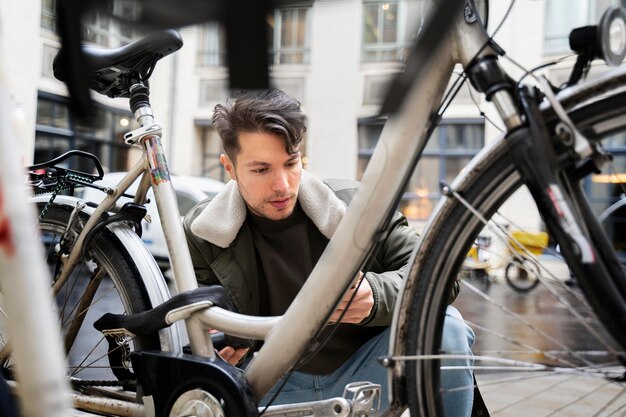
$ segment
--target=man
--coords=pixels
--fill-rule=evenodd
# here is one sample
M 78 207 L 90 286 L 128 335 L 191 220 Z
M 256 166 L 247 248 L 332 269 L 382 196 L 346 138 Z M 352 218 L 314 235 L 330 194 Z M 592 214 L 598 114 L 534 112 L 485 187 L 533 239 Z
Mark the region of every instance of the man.
M 299 146 L 306 129 L 306 117 L 301 110 L 300 103 L 278 89 L 244 96 L 215 107 L 213 125 L 221 137 L 225 153 L 219 159 L 232 180 L 212 201 L 200 203 L 185 218 L 185 230 L 198 280 L 203 284 L 219 284 L 225 288 L 236 309 L 241 313 L 255 315 L 282 315 L 306 280 L 335 230 L 356 190 L 354 183 L 343 182 L 325 183 L 303 170 Z M 398 212 L 389 225 L 387 236 L 368 270 L 359 273 L 356 284 L 346 293 L 329 321 L 336 322 L 343 316 L 337 330 L 319 352 L 304 364 L 290 377 L 273 404 L 311 401 L 342 395 L 346 383 L 358 381 L 369 381 L 387 386 L 386 370 L 375 359 L 387 353 L 393 308 L 410 255 L 419 237 Z M 450 306 L 444 333 L 444 349 L 471 354 L 472 332 Z M 444 401 L 448 415 L 469 416 L 472 404 L 472 389 L 465 389 L 446 396 Z M 472 386 L 472 373 L 468 370 L 449 377 L 444 374 L 443 384 L 447 387 Z M 218 353 L 232 364 L 238 364 L 248 351 L 227 347 Z M 382 394 L 382 411 L 388 407 L 387 391 Z M 347 304 L 355 291 L 354 301 Z M 273 391 L 262 402 L 273 396 Z

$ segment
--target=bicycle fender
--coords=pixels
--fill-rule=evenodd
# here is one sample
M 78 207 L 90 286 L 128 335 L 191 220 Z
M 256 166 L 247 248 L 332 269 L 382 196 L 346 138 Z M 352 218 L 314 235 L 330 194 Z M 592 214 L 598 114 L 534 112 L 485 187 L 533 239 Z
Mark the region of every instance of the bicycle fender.
M 131 227 L 122 222 L 114 222 L 105 226 L 125 249 L 131 261 L 136 267 L 145 285 L 146 291 L 151 305 L 155 307 L 168 300 L 171 296 L 164 277 L 155 260 L 143 242 Z M 176 324 L 158 331 L 162 350 L 176 352 L 181 352 L 181 337 L 180 330 Z M 67 196 L 57 196 L 52 204 L 75 208 L 78 203 L 86 203 L 81 198 Z M 50 195 L 39 195 L 31 198 L 30 202 L 36 204 L 45 204 L 50 200 Z M 85 204 L 81 211 L 90 217 L 96 209 Z

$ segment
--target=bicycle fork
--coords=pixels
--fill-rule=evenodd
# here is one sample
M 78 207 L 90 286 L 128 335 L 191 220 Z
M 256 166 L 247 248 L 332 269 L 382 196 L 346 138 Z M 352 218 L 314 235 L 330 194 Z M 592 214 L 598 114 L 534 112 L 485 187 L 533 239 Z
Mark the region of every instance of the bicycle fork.
M 587 203 L 579 184 L 572 183 L 568 177 L 582 173 L 588 173 L 590 169 L 596 169 L 593 160 L 594 150 L 587 147 L 583 160 L 574 162 L 560 161 L 554 148 L 551 136 L 540 115 L 536 102 L 530 91 L 523 89 L 520 93 L 520 100 L 527 120 L 527 124 L 507 133 L 507 140 L 510 144 L 510 154 L 525 184 L 533 196 L 549 230 L 561 247 L 565 258 L 597 314 L 615 338 L 622 346 L 626 346 L 626 336 L 623 331 L 626 326 L 626 276 L 600 225 Z M 574 125 L 568 119 L 562 121 L 568 128 L 568 134 L 577 135 L 576 140 L 563 141 L 576 159 L 580 154 L 580 142 L 587 140 L 576 131 Z M 556 113 L 562 117 L 567 117 L 555 98 L 551 101 Z M 564 168 L 560 167 L 564 162 L 569 165 Z

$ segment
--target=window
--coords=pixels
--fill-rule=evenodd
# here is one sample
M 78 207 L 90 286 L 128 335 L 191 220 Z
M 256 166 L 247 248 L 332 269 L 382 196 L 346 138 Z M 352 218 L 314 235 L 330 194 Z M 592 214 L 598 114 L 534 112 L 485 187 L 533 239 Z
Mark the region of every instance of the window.
M 34 157 L 34 163 L 40 163 L 54 158 L 73 149 L 78 149 L 97 155 L 106 171 L 119 171 L 129 169 L 132 162 L 130 156 L 131 148 L 124 143 L 123 138 L 125 133 L 138 127 L 130 113 L 98 107 L 95 123 L 87 125 L 80 123 L 73 118 L 64 98 L 42 93 L 38 99 L 36 125 L 36 135 Z M 80 158 L 71 158 L 66 167 L 93 173 L 93 163 Z
M 363 5 L 363 22 L 362 45 L 362 52 L 361 61 L 366 62 L 404 61 L 409 42 L 406 33 L 406 22 L 402 18 L 406 13 L 406 6 L 404 2 L 389 0 L 391 1 L 366 1 Z
M 102 46 L 112 48 L 122 46 L 129 43 L 136 35 L 131 22 L 136 19 L 140 11 L 140 5 L 138 2 L 129 0 L 114 0 L 110 3 L 108 12 L 100 13 L 89 12 L 83 16 L 83 40 L 92 43 Z M 58 19 L 56 15 L 56 0 L 42 0 L 41 15 L 41 27 L 58 35 Z
M 216 104 L 225 100 L 229 95 L 227 81 L 219 79 L 204 79 L 199 81 L 199 106 L 203 108 L 212 107 Z
M 309 63 L 310 46 L 309 31 L 310 7 L 298 7 L 294 8 L 276 9 L 272 15 L 268 16 L 269 32 L 268 38 L 269 42 L 270 63 L 275 65 L 286 64 L 305 64 Z
M 434 131 L 418 165 L 410 179 L 400 204 L 400 209 L 409 219 L 424 220 L 430 215 L 436 201 L 440 197 L 439 188 L 440 181 L 451 182 L 470 160 L 484 145 L 484 120 L 472 120 L 460 119 L 458 120 L 444 120 Z M 367 119 L 360 122 L 359 131 L 359 155 L 357 179 L 361 178 L 370 159 L 383 127 L 384 120 L 378 119 Z
M 113 0 L 109 13 L 91 13 L 84 16 L 83 21 L 83 40 L 105 47 L 118 47 L 129 43 L 136 35 L 131 22 L 138 16 L 140 11 L 138 3 L 128 0 Z
M 622 258 L 626 261 L 626 200 L 614 206 L 621 199 L 626 198 L 626 134 L 620 133 L 602 141 L 604 148 L 613 156 L 613 160 L 605 166 L 602 173 L 593 175 L 585 181 L 584 188 L 594 213 L 599 216 L 603 213 L 605 218 L 602 224 L 610 240 Z M 612 205 L 614 210 L 609 216 L 606 211 Z
M 50 31 L 54 33 L 58 33 L 58 20 L 56 16 L 56 0 L 42 0 L 41 13 L 41 27 Z
M 613 156 L 613 160 L 606 165 L 600 174 L 593 174 L 584 186 L 586 192 L 589 197 L 594 212 L 599 215 L 619 198 L 621 194 L 626 194 L 626 134 L 622 133 L 603 140 L 602 143 L 607 152 Z
M 545 2 L 544 37 L 544 54 L 561 54 L 570 52 L 569 43 L 569 34 L 573 28 L 588 25 L 594 25 L 598 23 L 605 9 L 610 6 L 617 6 L 626 7 L 626 1 L 622 0 L 551 0 Z
M 217 132 L 210 126 L 201 126 L 200 142 L 202 155 L 202 159 L 201 164 L 202 168 L 202 172 L 201 176 L 219 180 L 223 182 L 227 182 L 227 175 L 219 159 L 220 156 L 223 152 L 222 142 Z
M 54 58 L 58 52 L 58 48 L 45 44 L 44 44 L 42 49 L 42 53 L 41 74 L 44 77 L 54 79 L 53 64 Z
M 210 22 L 200 26 L 198 33 L 199 33 L 199 45 L 197 53 L 197 66 L 226 66 L 226 57 L 225 32 L 223 26 L 216 22 Z
M 273 65 L 288 64 L 309 64 L 310 46 L 310 36 L 309 32 L 310 22 L 310 6 L 304 7 L 293 7 L 275 10 L 267 16 L 268 28 L 268 43 L 269 63 Z M 198 66 L 214 67 L 227 65 L 226 44 L 226 35 L 224 27 L 218 22 L 212 22 L 200 26 L 199 35 L 199 44 L 196 61 Z

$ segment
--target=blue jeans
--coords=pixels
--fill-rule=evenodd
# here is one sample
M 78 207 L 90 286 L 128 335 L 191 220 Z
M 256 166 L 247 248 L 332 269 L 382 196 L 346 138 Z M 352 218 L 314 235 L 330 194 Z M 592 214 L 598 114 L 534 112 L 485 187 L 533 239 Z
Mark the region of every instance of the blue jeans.
M 272 405 L 314 401 L 336 397 L 342 397 L 345 386 L 350 382 L 367 381 L 381 385 L 383 389 L 381 401 L 381 413 L 389 407 L 387 369 L 378 363 L 377 358 L 388 354 L 390 333 L 388 327 L 385 331 L 371 339 L 337 370 L 330 375 L 315 375 L 294 371 Z M 473 376 L 471 370 L 467 368 L 458 370 L 442 370 L 442 389 L 446 392 L 443 398 L 447 417 L 470 417 L 473 401 Z M 442 349 L 447 353 L 471 355 L 471 347 L 474 342 L 474 333 L 464 322 L 459 312 L 452 306 L 447 307 L 442 340 Z M 467 366 L 473 361 L 461 359 L 442 361 L 442 366 Z M 261 400 L 260 405 L 264 406 L 273 396 L 279 383 Z

